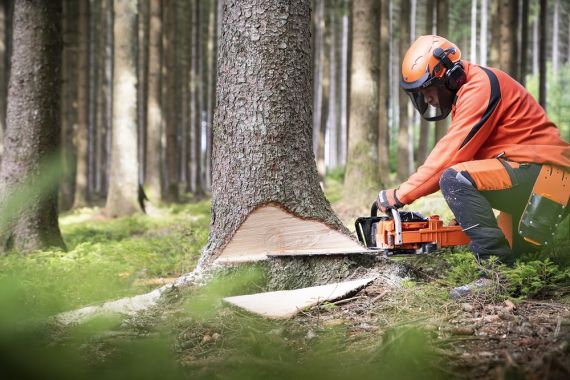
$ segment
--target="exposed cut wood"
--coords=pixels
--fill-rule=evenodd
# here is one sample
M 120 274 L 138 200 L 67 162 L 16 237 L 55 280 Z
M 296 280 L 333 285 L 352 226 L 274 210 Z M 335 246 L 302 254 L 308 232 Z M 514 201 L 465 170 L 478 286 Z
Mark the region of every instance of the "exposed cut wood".
M 222 251 L 217 261 L 226 262 L 238 262 L 262 260 L 266 259 L 268 255 L 305 255 L 361 252 L 365 250 L 361 245 L 347 236 L 335 230 L 320 222 L 298 218 L 276 206 L 267 205 L 259 208 L 251 213 L 235 234 L 230 242 Z
M 365 278 L 351 281 L 299 289 L 270 292 L 224 298 L 224 301 L 244 309 L 250 312 L 272 319 L 285 319 L 293 316 L 308 307 L 313 306 L 325 301 L 334 301 L 355 293 L 372 282 L 375 278 Z

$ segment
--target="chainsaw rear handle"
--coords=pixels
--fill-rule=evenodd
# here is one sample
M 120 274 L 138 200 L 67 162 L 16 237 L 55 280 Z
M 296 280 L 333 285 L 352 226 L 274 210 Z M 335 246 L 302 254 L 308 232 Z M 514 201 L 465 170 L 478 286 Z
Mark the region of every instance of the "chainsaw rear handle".
M 400 245 L 403 243 L 402 228 L 402 224 L 400 215 L 399 211 L 395 208 L 389 208 L 391 216 L 394 221 L 395 227 L 395 245 Z M 378 207 L 377 202 L 373 202 L 371 209 L 371 216 L 376 217 L 378 213 Z

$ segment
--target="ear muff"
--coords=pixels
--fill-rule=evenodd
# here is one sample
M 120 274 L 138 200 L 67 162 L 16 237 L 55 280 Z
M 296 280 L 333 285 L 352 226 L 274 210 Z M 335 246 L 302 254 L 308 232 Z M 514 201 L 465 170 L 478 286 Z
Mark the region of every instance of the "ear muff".
M 462 65 L 459 61 L 454 64 L 448 57 L 446 51 L 438 47 L 433 51 L 433 55 L 440 60 L 441 63 L 445 66 L 446 70 L 445 75 L 444 73 L 446 87 L 451 91 L 457 91 L 466 81 L 466 75 Z

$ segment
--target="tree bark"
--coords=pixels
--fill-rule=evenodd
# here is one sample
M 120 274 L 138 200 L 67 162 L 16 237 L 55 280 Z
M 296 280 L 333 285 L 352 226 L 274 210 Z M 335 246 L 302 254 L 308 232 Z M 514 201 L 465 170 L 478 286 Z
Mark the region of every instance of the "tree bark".
M 316 154 L 317 168 L 320 178 L 323 180 L 326 174 L 325 153 L 325 141 L 328 123 L 329 103 L 330 77 L 329 79 L 330 63 L 329 58 L 331 39 L 330 34 L 332 33 L 330 20 L 328 20 L 327 4 L 327 0 L 320 0 L 319 5 L 320 22 L 318 27 L 321 29 L 320 58 L 321 71 L 320 90 L 321 94 L 320 109 L 320 117 L 318 129 L 318 137 Z
M 62 18 L 63 32 L 62 75 L 61 108 L 61 117 L 62 165 L 63 177 L 60 187 L 59 210 L 70 210 L 73 206 L 75 189 L 76 173 L 76 149 L 74 139 L 74 134 L 77 127 L 77 106 L 78 84 L 77 80 L 78 68 L 78 26 L 79 5 L 76 0 L 66 0 L 62 2 L 63 8 L 63 14 Z M 3 71 L 0 71 L 1 76 Z
M 546 48 L 547 42 L 546 35 L 546 31 L 548 4 L 547 0 L 540 0 L 539 23 L 539 70 L 539 103 L 545 110 L 547 109 L 546 86 L 547 79 L 546 66 Z
M 219 20 L 222 12 L 222 0 L 211 0 L 210 5 L 208 47 L 208 88 L 207 121 L 206 136 L 207 140 L 206 145 L 205 170 L 205 188 L 209 191 L 211 187 L 212 172 L 211 165 L 213 135 L 212 130 L 216 96 L 215 96 L 217 77 L 217 47 L 218 31 L 220 24 Z
M 139 183 L 144 183 L 145 169 L 147 162 L 146 160 L 147 128 L 148 123 L 146 106 L 148 99 L 148 83 L 149 61 L 149 14 L 150 0 L 139 0 L 138 19 L 138 55 L 137 70 L 138 90 L 137 113 L 138 129 L 137 133 L 138 137 L 138 151 L 139 173 Z
M 275 0 L 231 0 L 226 2 L 223 26 L 219 48 L 219 73 L 217 87 L 217 108 L 214 126 L 213 171 L 212 186 L 212 219 L 208 242 L 201 256 L 200 268 L 217 258 L 230 260 L 246 253 L 258 259 L 278 250 L 291 251 L 291 241 L 317 252 L 327 242 L 323 234 L 307 233 L 310 229 L 294 231 L 288 228 L 289 222 L 306 226 L 319 226 L 326 230 L 331 239 L 336 236 L 347 245 L 355 244 L 346 234 L 346 230 L 334 214 L 320 189 L 316 167 L 312 151 L 310 17 L 309 2 L 305 0 L 293 0 L 286 2 Z M 289 221 L 269 231 L 264 223 L 255 224 L 261 218 L 271 225 L 282 216 Z M 240 250 L 240 243 L 252 238 L 255 243 Z M 248 229 L 246 225 L 256 225 L 257 229 Z
M 480 39 L 480 53 L 479 55 L 480 59 L 480 63 L 483 67 L 487 65 L 488 48 L 487 49 L 488 21 L 488 0 L 481 0 L 481 16 Z
M 349 121 L 349 146 L 343 197 L 345 202 L 360 206 L 368 204 L 380 188 L 381 182 L 379 177 L 378 160 L 378 85 L 379 7 L 379 1 L 358 0 L 352 3 L 352 46 Z
M 161 141 L 162 108 L 161 99 L 161 83 L 162 39 L 162 0 L 150 0 L 150 7 L 149 62 L 147 112 L 147 139 L 146 150 L 147 164 L 145 168 L 145 189 L 150 201 L 156 204 L 159 202 L 161 193 L 161 154 L 162 150 Z
M 166 173 L 166 184 L 163 199 L 168 202 L 179 202 L 178 167 L 178 152 L 176 117 L 176 89 L 177 79 L 175 73 L 176 41 L 176 11 L 177 3 L 171 2 L 163 2 L 163 56 L 164 60 L 163 67 L 163 79 L 164 77 L 162 100 L 164 115 L 163 119 L 165 135 L 165 145 L 164 154 Z
M 437 34 L 446 38 L 449 36 L 449 0 L 438 0 L 437 3 Z M 441 120 L 435 122 L 435 139 L 434 143 L 436 143 L 446 134 L 449 123 L 449 118 Z
M 57 200 L 58 189 L 59 159 L 58 153 L 60 137 L 59 111 L 61 80 L 60 66 L 62 49 L 61 19 L 62 13 L 61 3 L 47 0 L 17 0 L 14 5 L 12 38 L 11 75 L 9 80 L 5 153 L 0 168 L 0 252 L 13 248 L 24 253 L 53 246 L 65 248 L 58 225 Z
M 190 80 L 191 88 L 191 139 L 191 158 L 190 162 L 191 168 L 190 173 L 191 177 L 190 186 L 190 190 L 195 196 L 199 197 L 203 196 L 201 177 L 201 120 L 202 98 L 202 84 L 200 83 L 201 73 L 201 66 L 200 51 L 201 53 L 200 28 L 201 21 L 200 12 L 200 1 L 195 1 L 194 7 L 192 12 L 191 31 L 192 38 L 191 47 L 192 56 L 191 57 L 191 76 Z
M 2 159 L 3 149 L 3 141 L 6 117 L 6 97 L 7 91 L 6 74 L 7 70 L 6 59 L 6 15 L 7 9 L 6 2 L 2 1 L 0 4 L 0 163 Z
M 350 42 L 350 19 L 349 15 L 350 9 L 350 5 L 345 2 L 343 5 L 345 10 L 342 19 L 341 58 L 341 65 L 340 114 L 339 150 L 339 161 L 342 165 L 346 165 L 347 160 L 348 140 L 348 113 L 349 91 L 349 80 Z
M 528 26 L 529 0 L 522 0 L 521 19 L 521 41 L 519 53 L 520 55 L 519 81 L 524 87 L 526 83 L 526 76 L 528 72 L 528 32 L 529 34 Z
M 490 15 L 491 23 L 491 36 L 489 64 L 494 67 L 500 68 L 500 60 L 501 52 L 500 54 L 501 42 L 501 11 L 501 0 L 491 0 L 491 17 Z
M 432 129 L 433 124 L 422 118 L 420 118 L 420 129 L 418 150 L 416 164 L 419 166 L 423 164 L 428 155 L 430 150 L 429 141 L 430 133 Z M 427 0 L 426 5 L 426 15 L 425 34 L 427 35 L 432 34 L 433 30 L 434 22 L 433 16 L 434 4 L 434 0 Z
M 398 141 L 398 154 L 397 175 L 399 181 L 403 181 L 408 178 L 411 173 L 410 168 L 409 141 L 410 137 L 409 128 L 410 124 L 409 113 L 409 100 L 404 91 L 399 91 L 399 118 Z M 403 0 L 400 5 L 400 35 L 399 39 L 400 51 L 400 57 L 403 58 L 410 45 L 410 0 Z
M 471 0 L 471 20 L 470 43 L 470 51 L 469 58 L 472 63 L 477 63 L 477 0 Z
M 138 170 L 137 147 L 137 97 L 136 54 L 131 43 L 137 39 L 137 0 L 115 0 L 114 5 L 115 20 L 114 25 L 114 67 L 115 73 L 113 83 L 113 123 L 110 180 L 105 212 L 108 216 L 115 217 L 129 215 L 141 211 L 138 201 Z
M 386 187 L 390 185 L 389 148 L 390 141 L 389 136 L 390 80 L 390 6 L 390 0 L 380 0 L 380 22 L 379 81 L 379 107 L 378 138 L 379 176 L 382 186 Z
M 500 0 L 499 3 L 500 36 L 499 49 L 499 68 L 504 71 L 510 74 L 513 78 L 518 79 L 517 60 L 517 27 L 518 1 Z
M 559 64 L 559 45 L 560 13 L 560 0 L 555 0 L 554 13 L 553 12 L 552 45 L 552 70 L 554 75 L 556 76 L 558 72 Z
M 77 106 L 78 111 L 76 132 L 75 132 L 77 148 L 76 186 L 75 191 L 74 208 L 86 207 L 88 203 L 88 132 L 89 68 L 89 62 L 90 58 L 89 49 L 89 0 L 79 0 L 79 30 L 78 37 L 79 41 L 78 58 L 78 72 L 77 83 L 78 87 Z

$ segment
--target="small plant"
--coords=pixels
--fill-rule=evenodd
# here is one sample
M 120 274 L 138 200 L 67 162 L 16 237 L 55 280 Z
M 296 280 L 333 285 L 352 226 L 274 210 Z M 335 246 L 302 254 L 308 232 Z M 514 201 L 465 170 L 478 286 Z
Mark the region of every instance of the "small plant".
M 450 269 L 445 277 L 445 279 L 450 285 L 455 286 L 466 284 L 476 280 L 481 275 L 481 269 L 474 256 L 470 251 L 460 251 L 445 257 L 451 268 Z
M 529 297 L 537 297 L 544 296 L 552 291 L 558 286 L 570 283 L 570 269 L 562 270 L 554 263 L 550 259 L 536 260 L 527 262 L 517 261 L 514 268 L 501 268 L 502 275 L 507 279 L 507 289 L 511 294 L 522 298 Z

